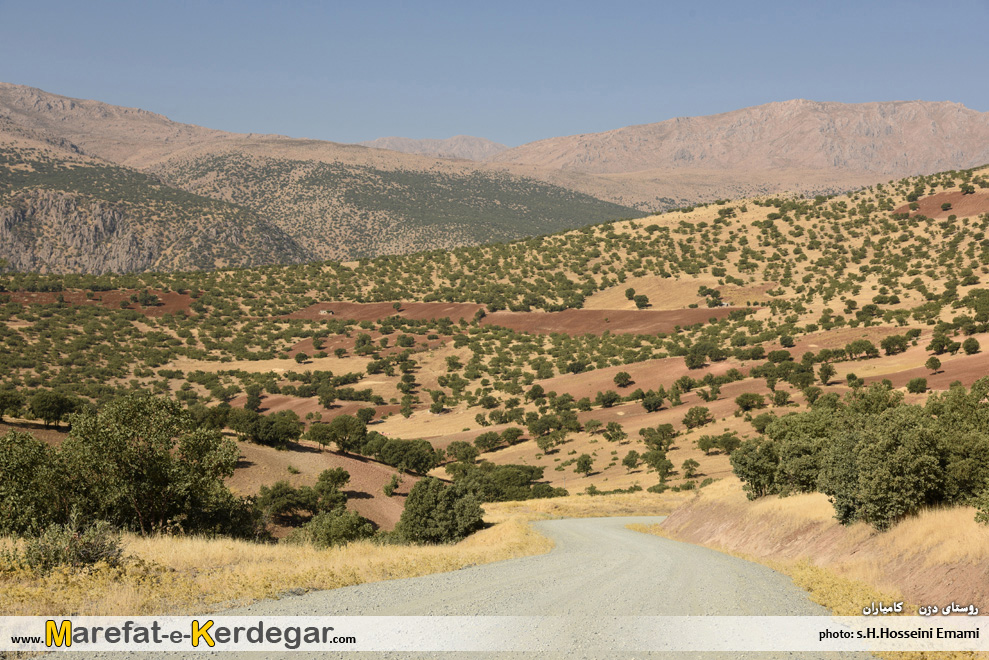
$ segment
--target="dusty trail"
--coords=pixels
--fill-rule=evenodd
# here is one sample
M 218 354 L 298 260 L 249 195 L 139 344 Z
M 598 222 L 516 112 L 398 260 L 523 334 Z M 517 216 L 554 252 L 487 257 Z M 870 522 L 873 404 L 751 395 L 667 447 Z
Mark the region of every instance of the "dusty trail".
M 765 567 L 706 549 L 628 530 L 626 524 L 659 522 L 657 517 L 574 519 L 537 522 L 535 527 L 557 543 L 550 554 L 507 561 L 418 578 L 387 581 L 262 602 L 218 614 L 245 616 L 373 615 L 377 616 L 448 615 L 537 615 L 562 617 L 556 633 L 566 635 L 566 650 L 545 648 L 546 640 L 533 639 L 531 648 L 541 657 L 591 658 L 688 657 L 728 657 L 716 654 L 649 654 L 621 648 L 621 640 L 600 641 L 584 633 L 605 616 L 731 615 L 826 615 L 827 610 L 811 602 L 788 578 Z M 538 657 L 533 654 L 496 654 L 320 653 L 318 657 L 364 657 L 387 658 L 430 657 L 449 659 L 464 657 Z M 304 659 L 312 655 L 304 652 L 223 654 L 228 657 Z M 791 657 L 808 658 L 811 654 L 748 654 L 747 658 Z

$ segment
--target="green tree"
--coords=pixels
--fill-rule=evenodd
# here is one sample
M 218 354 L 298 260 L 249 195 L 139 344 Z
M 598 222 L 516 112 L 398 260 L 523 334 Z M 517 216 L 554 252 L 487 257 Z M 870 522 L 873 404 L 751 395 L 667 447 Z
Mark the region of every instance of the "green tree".
M 330 440 L 336 444 L 340 452 L 346 454 L 360 452 L 367 438 L 367 429 L 366 424 L 356 417 L 348 415 L 341 415 L 334 418 L 329 424 L 328 434 Z
M 734 472 L 743 483 L 743 488 L 750 500 L 776 492 L 776 486 L 775 479 L 779 463 L 779 459 L 775 442 L 766 438 L 743 441 L 740 446 L 730 455 L 730 462 Z
M 73 401 L 61 393 L 47 390 L 43 390 L 36 393 L 30 398 L 29 407 L 31 414 L 43 420 L 46 428 L 53 423 L 57 426 L 64 416 L 71 412 L 74 408 Z
M 475 446 L 465 441 L 458 440 L 450 443 L 447 448 L 447 452 L 449 456 L 453 457 L 456 461 L 464 463 L 474 463 L 480 454 L 480 450 Z
M 821 384 L 827 386 L 831 380 L 836 374 L 836 369 L 831 363 L 825 362 L 819 367 L 818 376 Z
M 222 437 L 219 431 L 194 426 L 190 417 L 175 401 L 147 396 L 128 396 L 110 402 L 97 412 L 87 412 L 73 417 L 72 430 L 59 451 L 69 478 L 61 485 L 84 520 L 107 520 L 113 524 L 147 533 L 164 528 L 170 522 L 180 521 L 187 531 L 231 533 L 254 533 L 253 524 L 241 501 L 230 493 L 223 481 L 232 475 L 240 453 L 234 441 Z
M 638 467 L 640 462 L 640 453 L 634 450 L 630 450 L 623 459 L 622 463 L 626 468 L 629 473 Z
M 575 471 L 577 473 L 587 475 L 593 470 L 593 459 L 590 455 L 585 453 L 580 455 L 576 460 Z
M 927 391 L 927 378 L 919 377 L 910 380 L 907 384 L 907 391 L 914 394 L 919 394 Z
M 631 375 L 627 372 L 621 371 L 615 375 L 613 380 L 616 386 L 620 388 L 624 388 L 630 386 L 633 382 Z
M 714 420 L 711 416 L 708 408 L 700 406 L 696 406 L 690 408 L 681 422 L 688 428 L 696 428 L 705 425 Z
M 622 443 L 628 436 L 621 424 L 613 421 L 607 424 L 603 434 L 604 438 L 610 442 Z
M 978 353 L 980 350 L 980 345 L 977 339 L 973 337 L 967 337 L 962 343 L 962 348 L 967 355 L 972 355 Z
M 697 469 L 700 465 L 699 462 L 692 458 L 688 458 L 682 464 L 682 468 L 684 478 L 691 479 L 697 476 Z
M 412 543 L 445 543 L 459 541 L 483 526 L 483 512 L 475 496 L 456 486 L 447 486 L 435 478 L 427 477 L 416 483 L 411 490 L 396 530 L 403 537 Z
M 25 402 L 24 396 L 15 390 L 11 389 L 0 389 L 0 422 L 2 422 L 5 414 L 13 413 L 15 414 L 19 413 Z
M 739 395 L 735 400 L 736 405 L 740 411 L 746 412 L 751 410 L 765 407 L 765 397 L 757 393 L 750 392 L 746 392 Z

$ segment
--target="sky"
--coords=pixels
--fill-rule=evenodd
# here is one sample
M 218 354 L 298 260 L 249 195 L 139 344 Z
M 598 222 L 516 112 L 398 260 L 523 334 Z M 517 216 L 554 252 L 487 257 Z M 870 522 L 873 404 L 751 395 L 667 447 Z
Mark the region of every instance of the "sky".
M 988 111 L 986 28 L 989 24 L 989 0 L 813 2 L 654 1 L 402 2 L 225 2 L 109 2 L 94 0 L 65 2 L 0 0 L 0 80 L 63 95 L 152 110 L 177 121 L 237 132 L 272 133 L 350 143 L 387 136 L 443 138 L 459 134 L 477 135 L 513 146 L 543 138 L 595 132 L 686 116 L 705 115 L 795 98 L 852 103 L 897 100 L 956 101 L 978 111 Z

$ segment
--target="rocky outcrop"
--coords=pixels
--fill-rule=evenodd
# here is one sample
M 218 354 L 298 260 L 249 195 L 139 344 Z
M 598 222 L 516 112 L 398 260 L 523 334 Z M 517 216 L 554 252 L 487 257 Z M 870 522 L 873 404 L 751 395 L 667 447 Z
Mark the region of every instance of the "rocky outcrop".
M 51 272 L 82 272 L 97 273 L 147 271 L 156 263 L 161 253 L 161 238 L 139 237 L 132 228 L 130 220 L 119 210 L 104 202 L 84 200 L 74 195 L 59 192 L 36 191 L 16 197 L 9 205 L 0 207 L 0 258 L 4 258 L 13 269 L 20 271 Z
M 50 273 L 115 273 L 183 269 L 208 269 L 227 266 L 240 267 L 274 263 L 297 263 L 309 260 L 311 256 L 282 231 L 255 218 L 225 218 L 184 223 L 155 220 L 120 205 L 60 191 L 32 190 L 8 199 L 0 208 L 0 256 L 15 271 Z

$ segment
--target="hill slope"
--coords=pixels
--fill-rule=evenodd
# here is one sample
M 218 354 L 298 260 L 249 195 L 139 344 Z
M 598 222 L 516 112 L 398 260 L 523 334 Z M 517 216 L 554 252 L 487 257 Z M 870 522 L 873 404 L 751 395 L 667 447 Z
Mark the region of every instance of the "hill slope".
M 364 146 L 380 149 L 385 149 L 407 153 L 431 156 L 472 160 L 484 160 L 510 148 L 508 146 L 483 138 L 463 135 L 459 135 L 445 139 L 415 139 L 400 137 L 385 137 L 358 143 Z
M 658 123 L 632 126 L 602 133 L 553 138 L 512 148 L 489 159 L 495 162 L 525 164 L 595 173 L 624 173 L 655 169 L 692 170 L 763 170 L 784 169 L 843 170 L 891 175 L 907 175 L 971 167 L 989 162 L 989 113 L 981 113 L 950 102 L 933 103 L 920 101 L 850 104 L 794 100 L 763 105 L 711 116 L 672 119 Z
M 573 190 L 495 168 L 484 170 L 462 163 L 330 142 L 227 133 L 175 122 L 152 112 L 63 97 L 21 86 L 0 83 L 0 136 L 41 142 L 60 152 L 87 155 L 154 175 L 186 191 L 242 206 L 268 220 L 314 258 L 346 259 L 519 238 L 579 226 L 606 219 L 642 215 L 638 211 Z M 199 262 L 185 262 L 180 267 L 202 267 Z M 282 261 L 298 262 L 294 254 Z
M 0 255 L 14 270 L 58 273 L 79 272 L 95 273 L 252 266 L 275 263 L 298 263 L 312 259 L 310 254 L 285 233 L 248 210 L 171 187 L 143 173 L 82 156 L 55 151 L 40 143 L 0 141 Z

